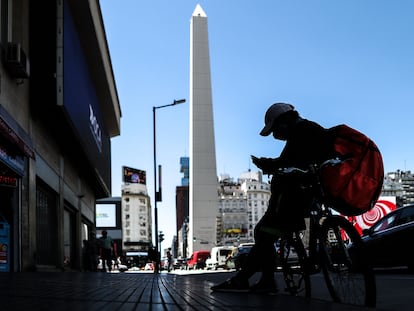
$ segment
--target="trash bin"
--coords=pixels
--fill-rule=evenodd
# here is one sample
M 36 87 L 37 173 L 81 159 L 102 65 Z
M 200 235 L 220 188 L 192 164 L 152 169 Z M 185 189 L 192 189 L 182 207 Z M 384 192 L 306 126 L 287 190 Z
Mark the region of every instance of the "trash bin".
M 0 215 L 0 272 L 10 272 L 10 227 L 7 221 Z

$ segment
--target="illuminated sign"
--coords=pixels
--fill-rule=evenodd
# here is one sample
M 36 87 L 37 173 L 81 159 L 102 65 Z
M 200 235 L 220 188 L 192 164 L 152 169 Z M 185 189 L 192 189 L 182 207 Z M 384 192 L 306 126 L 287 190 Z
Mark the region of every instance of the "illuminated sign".
M 123 167 L 123 181 L 126 183 L 131 183 L 146 184 L 146 171 L 136 169 L 124 166 Z
M 96 227 L 116 227 L 116 204 L 97 204 L 96 207 Z
M 12 169 L 17 173 L 21 175 L 24 175 L 24 168 L 25 160 L 23 156 L 9 153 L 7 149 L 0 145 L 0 160 L 5 164 Z M 2 172 L 4 173 L 0 173 L 2 175 L 10 175 L 10 174 Z
M 0 186 L 4 186 L 17 187 L 17 177 L 13 176 L 3 175 L 5 174 L 0 174 Z

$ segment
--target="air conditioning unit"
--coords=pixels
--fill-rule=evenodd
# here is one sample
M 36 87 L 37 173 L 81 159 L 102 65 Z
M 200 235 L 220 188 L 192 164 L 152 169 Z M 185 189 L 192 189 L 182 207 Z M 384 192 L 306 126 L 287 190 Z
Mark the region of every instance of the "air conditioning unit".
M 7 70 L 12 78 L 21 79 L 29 78 L 30 72 L 29 60 L 27 59 L 26 55 L 21 47 L 20 43 L 16 43 L 8 42 L 5 53 L 5 58 L 4 63 Z

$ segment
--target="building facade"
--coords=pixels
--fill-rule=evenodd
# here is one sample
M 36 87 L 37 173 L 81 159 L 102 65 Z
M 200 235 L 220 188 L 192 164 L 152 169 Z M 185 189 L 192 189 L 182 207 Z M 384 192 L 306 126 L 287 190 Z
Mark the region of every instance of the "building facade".
M 181 185 L 176 187 L 176 231 L 175 242 L 172 246 L 174 256 L 178 258 L 186 258 L 188 251 L 188 243 L 187 238 L 188 232 L 189 210 L 189 157 L 180 157 L 180 172 L 183 173 L 183 177 L 181 179 Z
M 254 227 L 267 210 L 268 202 L 270 198 L 270 184 L 262 181 L 262 172 L 256 172 L 248 171 L 240 175 L 239 179 L 235 183 L 229 176 L 223 175 L 219 177 L 219 204 L 216 225 L 217 245 L 237 245 L 241 243 L 254 242 Z
M 267 182 L 263 182 L 262 172 L 258 171 L 257 172 L 250 171 L 242 173 L 239 178 L 239 182 L 241 185 L 241 189 L 245 194 L 247 198 L 248 224 L 248 231 L 247 235 L 249 241 L 254 242 L 254 228 L 258 221 L 262 218 L 266 211 L 268 206 L 268 202 L 271 194 L 270 189 L 270 184 Z
M 95 234 L 95 203 L 97 199 L 110 196 L 111 182 L 111 138 L 120 134 L 120 123 L 121 113 L 99 5 L 99 1 L 42 1 L 14 0 L 0 2 L 0 35 L 2 58 L 0 66 L 0 222 L 7 231 L 1 246 L 7 249 L 7 271 L 28 271 L 74 269 L 82 269 L 82 241 Z
M 148 194 L 146 185 L 134 183 L 124 183 L 122 186 L 122 243 L 124 252 L 147 250 L 148 245 L 152 245 L 152 228 L 151 205 L 150 198 Z
M 216 245 L 237 245 L 243 242 L 248 242 L 248 217 L 247 194 L 242 189 L 240 183 L 234 182 L 227 176 L 222 175 L 219 179 L 219 188 L 218 195 L 219 193 L 218 207 L 216 221 L 216 239 L 215 241 Z
M 396 171 L 387 173 L 385 177 L 382 194 L 384 196 L 392 196 L 396 197 L 396 203 L 398 207 L 414 203 L 414 174 L 410 171 L 406 171 L 398 170 Z

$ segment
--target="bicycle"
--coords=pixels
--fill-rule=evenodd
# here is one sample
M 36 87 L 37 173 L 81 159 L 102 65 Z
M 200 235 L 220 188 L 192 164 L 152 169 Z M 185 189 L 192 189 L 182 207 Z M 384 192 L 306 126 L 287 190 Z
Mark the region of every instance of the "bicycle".
M 281 237 L 279 250 L 280 254 L 280 262 L 284 279 L 286 284 L 286 291 L 293 295 L 311 298 L 311 275 L 317 274 L 322 271 L 329 292 L 334 302 L 376 307 L 376 286 L 375 275 L 372 268 L 364 258 L 364 249 L 360 235 L 349 221 L 343 217 L 333 213 L 333 207 L 325 204 L 324 195 L 319 176 L 320 169 L 326 165 L 337 165 L 345 161 L 337 158 L 326 161 L 321 165 L 312 165 L 305 170 L 293 167 L 279 169 L 278 174 L 301 174 L 310 177 L 310 183 L 303 186 L 312 188 L 315 193 L 315 197 L 310 210 L 308 231 L 300 231 L 290 232 Z M 308 248 L 304 246 L 307 239 Z

